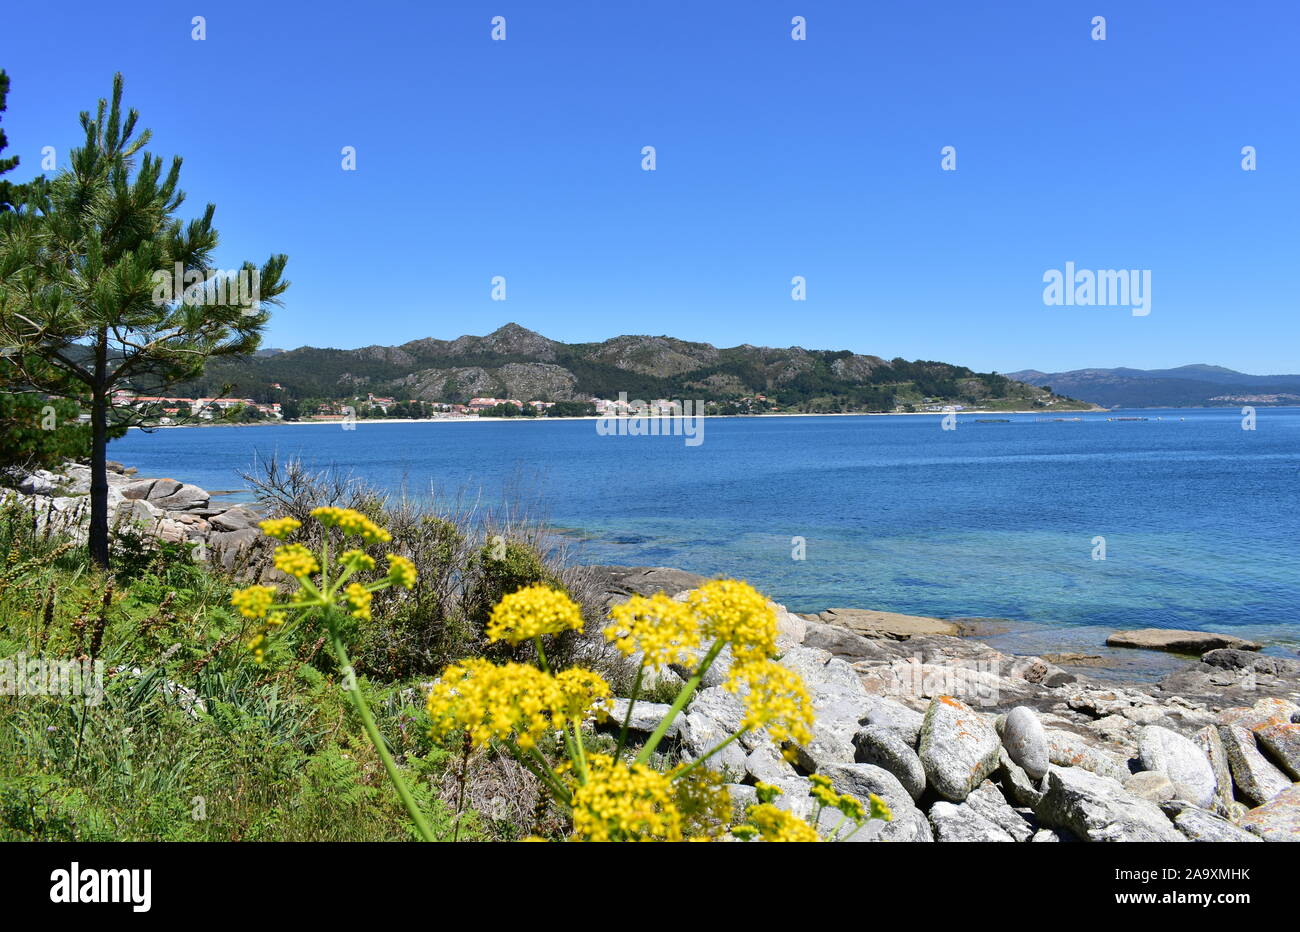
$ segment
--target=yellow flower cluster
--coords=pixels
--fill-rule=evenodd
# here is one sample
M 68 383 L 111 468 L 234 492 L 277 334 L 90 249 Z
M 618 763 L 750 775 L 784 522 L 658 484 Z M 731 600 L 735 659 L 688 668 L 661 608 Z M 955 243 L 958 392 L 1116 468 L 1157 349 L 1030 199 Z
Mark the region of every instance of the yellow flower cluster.
M 564 593 L 542 584 L 534 584 L 503 597 L 493 610 L 486 628 L 488 640 L 492 642 L 504 640 L 513 645 L 546 634 L 556 634 L 566 630 L 582 630 L 583 622 L 580 608 Z
M 741 694 L 746 711 L 741 727 L 755 731 L 766 728 L 774 742 L 779 745 L 787 741 L 804 744 L 812 740 L 811 729 L 814 717 L 812 700 L 801 678 L 797 673 L 770 660 L 763 659 L 734 664 L 723 687 L 734 694 Z
M 320 566 L 313 552 L 303 544 L 297 543 L 279 546 L 274 553 L 274 564 L 276 569 L 298 579 L 302 579 L 319 572 Z
M 231 601 L 240 614 L 247 618 L 263 618 L 272 605 L 276 591 L 275 587 L 263 585 L 253 585 L 241 590 L 237 590 L 232 594 Z
M 345 601 L 352 615 L 357 618 L 368 621 L 372 618 L 371 611 L 372 593 L 362 584 L 354 582 L 346 586 L 343 593 Z
M 678 841 L 682 840 L 681 815 L 674 802 L 673 787 L 668 777 L 642 764 L 629 763 L 604 755 L 592 755 L 587 758 L 587 781 L 574 789 L 572 811 L 575 838 L 596 842 L 631 840 L 654 841 Z
M 691 651 L 701 645 L 701 625 L 694 611 L 686 603 L 675 601 L 661 592 L 649 597 L 635 595 L 610 610 L 609 616 L 613 623 L 603 629 L 604 636 L 626 657 L 638 652 L 643 654 L 642 665 L 657 670 L 668 664 L 690 662 L 693 658 Z
M 747 811 L 748 824 L 736 827 L 732 832 L 739 837 L 747 839 L 757 835 L 767 842 L 819 842 L 819 837 L 815 829 L 807 822 L 787 810 L 781 809 L 771 803 L 761 803 L 750 807 Z
M 417 580 L 417 571 L 414 563 L 409 559 L 402 556 L 389 554 L 387 560 L 389 565 L 388 578 L 393 584 L 408 590 L 413 588 Z M 373 569 L 373 560 L 369 567 Z
M 359 549 L 350 549 L 339 555 L 339 563 L 346 568 L 354 571 L 366 571 L 373 570 L 376 564 L 374 558 Z
M 261 530 L 270 537 L 282 540 L 287 538 L 291 533 L 301 527 L 301 521 L 291 517 L 264 520 L 258 524 Z
M 392 538 L 389 532 L 358 511 L 330 506 L 314 508 L 310 514 L 327 527 L 337 527 L 346 535 L 358 536 L 368 543 L 388 543 Z
M 466 731 L 475 747 L 486 747 L 494 740 L 514 737 L 520 747 L 531 748 L 547 732 L 561 730 L 571 722 L 580 721 L 590 713 L 595 705 L 611 694 L 609 685 L 596 674 L 577 670 L 565 671 L 563 685 L 559 679 L 530 665 L 513 662 L 498 666 L 479 657 L 449 666 L 433 685 L 428 698 L 428 708 L 435 736 L 444 736 L 457 731 Z
M 721 579 L 711 581 L 691 592 L 687 598 L 688 604 L 704 622 L 705 635 L 710 639 L 720 639 L 730 644 L 734 658 L 740 662 L 770 658 L 776 655 L 776 615 L 766 598 L 747 583 L 737 580 Z

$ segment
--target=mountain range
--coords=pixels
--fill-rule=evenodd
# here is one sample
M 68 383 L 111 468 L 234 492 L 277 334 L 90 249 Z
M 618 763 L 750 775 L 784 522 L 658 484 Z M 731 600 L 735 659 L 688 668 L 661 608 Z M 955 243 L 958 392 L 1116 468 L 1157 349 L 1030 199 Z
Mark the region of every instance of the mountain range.
M 1168 369 L 1096 368 L 1050 373 L 1029 369 L 1007 374 L 1011 378 L 1106 407 L 1186 407 L 1258 405 L 1300 405 L 1300 375 L 1252 375 L 1213 365 L 1195 364 Z
M 625 392 L 629 399 L 690 399 L 759 408 L 814 412 L 915 410 L 933 404 L 957 404 L 997 409 L 1070 408 L 1088 407 L 1021 381 L 944 362 L 884 358 L 850 352 L 743 345 L 727 348 L 665 336 L 623 335 L 596 343 L 562 343 L 511 322 L 484 336 L 465 335 L 452 340 L 425 338 L 394 346 L 371 345 L 354 350 L 306 347 L 286 351 L 264 350 L 251 357 L 210 360 L 203 378 L 174 389 L 195 397 L 216 395 L 224 388 L 262 402 L 287 398 L 319 400 L 364 397 L 368 392 L 408 400 L 463 403 L 474 397 L 561 401 L 613 398 Z

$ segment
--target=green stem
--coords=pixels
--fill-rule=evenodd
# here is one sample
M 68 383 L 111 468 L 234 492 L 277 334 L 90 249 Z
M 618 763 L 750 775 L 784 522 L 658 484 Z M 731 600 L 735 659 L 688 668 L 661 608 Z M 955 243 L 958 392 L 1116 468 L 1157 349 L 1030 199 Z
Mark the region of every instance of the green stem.
M 679 692 L 668 712 L 635 759 L 636 763 L 645 764 L 666 733 L 672 722 L 687 703 L 702 680 L 704 675 L 726 643 L 720 639 L 712 645 L 696 671 Z
M 535 636 L 533 638 L 538 655 L 540 668 L 546 673 L 550 673 L 549 667 L 540 636 Z
M 333 619 L 334 612 L 331 607 L 326 614 L 332 648 L 345 673 L 345 683 L 367 733 L 384 765 L 390 780 L 414 823 L 423 841 L 436 841 L 434 834 L 427 823 L 389 751 L 384 740 L 377 727 L 368 705 L 362 695 L 345 648 L 335 630 Z
M 571 806 L 571 796 L 568 792 L 558 781 L 534 748 L 530 752 L 537 760 L 536 764 L 530 762 L 528 757 L 520 747 L 512 740 L 508 740 L 507 744 L 516 760 L 547 786 L 559 802 L 567 808 Z
M 633 709 L 638 698 L 644 672 L 644 665 L 639 665 L 632 690 L 628 708 L 620 730 L 615 755 L 615 759 L 619 758 L 625 746 Z

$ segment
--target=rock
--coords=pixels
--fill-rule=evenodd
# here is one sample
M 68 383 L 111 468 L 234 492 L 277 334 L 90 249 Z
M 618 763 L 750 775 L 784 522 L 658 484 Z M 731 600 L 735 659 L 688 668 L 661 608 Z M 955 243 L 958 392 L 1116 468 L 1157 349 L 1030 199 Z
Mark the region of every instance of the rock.
M 18 491 L 26 495 L 50 495 L 55 491 L 56 485 L 53 481 L 38 473 L 33 473 L 25 476 L 19 481 L 17 487 Z
M 656 729 L 671 708 L 668 704 L 649 702 L 639 700 L 632 707 L 632 717 L 628 724 L 629 731 L 649 735 Z M 614 698 L 612 702 L 612 707 L 606 727 L 611 728 L 616 732 L 620 730 L 628 712 L 629 700 L 625 698 Z M 675 738 L 679 736 L 681 729 L 682 716 L 678 716 L 672 723 L 665 734 L 666 738 Z
M 878 643 L 845 629 L 817 621 L 814 615 L 812 620 L 805 618 L 805 634 L 801 644 L 805 646 L 823 649 L 835 655 L 852 661 L 877 657 Z
M 1044 828 L 1036 831 L 1030 841 L 1034 843 L 1045 842 L 1075 842 L 1078 840 L 1065 830 Z
M 1033 780 L 1040 780 L 1046 775 L 1050 761 L 1046 735 L 1040 720 L 1033 710 L 1024 706 L 1017 706 L 1007 713 L 1002 730 L 1002 743 L 1011 759 Z
M 255 544 L 262 536 L 259 530 L 252 527 L 240 530 L 228 532 L 212 533 L 208 539 L 208 547 L 226 570 L 230 570 L 234 568 L 240 554 L 247 548 Z
M 997 826 L 1018 842 L 1027 841 L 1033 833 L 1033 827 L 1026 818 L 1010 806 L 996 784 L 986 779 L 979 787 L 972 791 L 962 805 L 968 807 L 983 818 Z
M 146 501 L 137 499 L 138 500 L 124 500 L 115 509 L 112 523 L 143 525 L 151 529 L 160 516 L 158 511 Z
M 866 700 L 866 710 L 859 724 L 883 727 L 894 732 L 913 749 L 918 746 L 924 718 L 923 714 L 884 697 L 868 696 Z
M 1269 724 L 1255 730 L 1256 741 L 1262 750 L 1270 757 L 1294 780 L 1300 781 L 1300 724 L 1286 723 Z
M 1215 726 L 1207 725 L 1193 736 L 1193 740 L 1206 756 L 1215 775 L 1216 797 L 1222 805 L 1227 806 L 1233 802 L 1234 796 L 1232 777 L 1223 743 Z
M 1220 725 L 1218 730 L 1237 791 L 1244 799 L 1257 806 L 1266 803 L 1291 785 L 1291 781 L 1259 752 L 1252 732 L 1239 725 Z
M 649 596 L 659 592 L 664 592 L 671 596 L 697 588 L 709 580 L 705 577 L 674 568 L 662 567 L 638 567 L 614 565 L 589 565 L 580 568 L 585 582 L 599 592 L 605 609 L 626 599 L 633 594 Z
M 893 820 L 887 823 L 877 837 L 884 841 L 934 841 L 930 820 L 914 804 L 911 797 L 896 778 L 883 768 L 868 764 L 830 764 L 820 772 L 830 779 L 835 792 L 849 795 L 859 800 L 866 810 L 870 805 L 869 795 L 873 793 L 882 798 L 893 812 Z
M 870 725 L 856 732 L 853 742 L 856 750 L 855 762 L 873 764 L 887 770 L 896 777 L 914 800 L 919 799 L 925 790 L 926 780 L 925 770 L 917 753 L 895 732 L 882 726 Z
M 1051 827 L 1064 828 L 1083 839 L 1095 842 L 1133 841 L 1186 841 L 1185 836 L 1174 827 L 1157 805 L 1149 801 L 1132 796 L 1115 780 L 1075 767 L 1052 767 L 1046 777 L 1047 791 L 1034 812 L 1040 821 Z
M 1050 728 L 1045 730 L 1049 749 L 1049 759 L 1052 764 L 1063 767 L 1078 767 L 1121 782 L 1129 776 L 1130 772 L 1123 760 L 1116 754 L 1101 749 L 1079 734 L 1061 729 Z
M 777 633 L 776 642 L 778 650 L 783 651 L 803 643 L 807 632 L 807 622 L 799 616 L 787 611 L 784 606 L 771 603 L 777 619 Z
M 730 796 L 734 818 L 737 822 L 744 821 L 746 810 L 749 806 L 756 805 L 758 801 L 756 787 L 743 784 L 729 783 L 724 785 Z
M 950 697 L 943 696 L 933 699 L 925 716 L 921 733 L 919 754 L 929 785 L 938 793 L 950 801 L 961 802 L 977 786 L 998 767 L 1001 744 L 993 727 L 966 705 Z
M 964 803 L 954 804 L 943 800 L 934 804 L 929 813 L 929 818 L 934 828 L 936 840 L 940 842 L 1014 842 L 1012 836 L 976 812 Z
M 209 520 L 212 526 L 220 531 L 235 531 L 255 527 L 262 517 L 250 509 L 239 506 L 235 506 L 223 512 L 212 516 Z
M 1106 639 L 1106 646 L 1151 649 L 1179 653 L 1200 655 L 1212 650 L 1224 648 L 1255 651 L 1260 650 L 1263 645 L 1229 635 L 1217 634 L 1207 632 L 1171 629 L 1148 628 L 1137 630 L 1115 632 Z
M 906 640 L 918 635 L 944 635 L 955 636 L 961 633 L 960 626 L 940 619 L 861 609 L 832 608 L 820 613 L 819 620 L 824 623 L 838 626 L 861 636 L 869 638 L 886 638 L 896 640 Z
M 1168 729 L 1151 724 L 1142 730 L 1139 740 L 1139 760 L 1145 770 L 1163 773 L 1173 783 L 1177 796 L 1189 800 L 1201 808 L 1213 807 L 1216 790 L 1215 774 L 1207 757 L 1194 742 Z
M 720 687 L 711 687 L 697 692 L 686 709 L 684 715 L 678 717 L 684 758 L 694 760 L 709 752 L 738 729 L 745 714 L 743 705 L 738 698 Z M 707 761 L 704 766 L 724 774 L 743 775 L 746 771 L 747 751 L 737 742 L 733 742 Z
M 1300 675 L 1300 661 L 1270 656 L 1242 650 L 1224 648 L 1210 651 L 1201 656 L 1200 663 L 1226 670 L 1249 670 L 1261 675 L 1280 677 L 1295 677 Z
M 998 777 L 1010 799 L 1018 805 L 1033 808 L 1039 803 L 1044 792 L 1043 781 L 1032 780 L 1019 765 L 1014 764 L 1004 748 L 1000 751 Z
M 854 736 L 859 728 L 859 721 L 867 709 L 867 694 L 851 665 L 823 650 L 798 645 L 786 651 L 779 662 L 800 675 L 812 696 L 815 715 L 812 741 L 805 745 L 795 744 L 794 748 L 799 764 L 807 771 L 815 771 L 830 763 L 852 763 L 855 757 Z
M 809 785 L 806 779 L 800 776 L 770 743 L 755 748 L 744 760 L 744 771 L 755 781 L 778 787 L 782 792 L 773 802 L 780 808 L 786 809 L 802 817 L 808 816 L 814 810 L 815 802 L 809 794 Z
M 1200 808 L 1189 806 L 1173 817 L 1174 825 L 1193 842 L 1257 842 L 1261 839 L 1241 828 L 1226 819 Z
M 1291 716 L 1300 710 L 1295 704 L 1284 699 L 1273 697 L 1268 697 L 1257 700 L 1252 707 L 1237 707 L 1226 709 L 1219 714 L 1219 724 L 1238 725 L 1255 732 L 1269 725 L 1289 723 Z
M 1300 842 L 1300 784 L 1292 786 L 1276 795 L 1272 800 L 1263 805 L 1251 810 L 1242 817 L 1240 824 L 1242 828 L 1259 836 L 1269 842 Z
M 1142 771 L 1132 775 L 1122 784 L 1126 790 L 1136 797 L 1148 800 L 1157 803 L 1175 798 L 1177 791 L 1174 784 L 1165 773 L 1157 771 Z
M 163 495 L 159 495 L 159 490 L 163 482 L 172 480 L 160 480 L 149 493 L 149 502 L 158 508 L 170 511 L 180 511 L 195 510 L 207 507 L 210 497 L 208 492 L 196 486 L 187 484 L 179 484 L 177 488 Z

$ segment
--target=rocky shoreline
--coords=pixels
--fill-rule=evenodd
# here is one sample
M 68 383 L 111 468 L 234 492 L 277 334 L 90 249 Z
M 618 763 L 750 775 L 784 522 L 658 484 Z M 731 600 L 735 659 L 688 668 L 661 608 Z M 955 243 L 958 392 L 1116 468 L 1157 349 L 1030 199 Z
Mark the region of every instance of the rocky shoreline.
M 785 789 L 778 803 L 799 811 L 810 807 L 803 774 L 824 773 L 840 793 L 883 796 L 895 816 L 877 835 L 858 834 L 854 840 L 929 841 L 1300 841 L 1300 660 L 1260 654 L 1258 644 L 1204 632 L 1120 631 L 1111 640 L 1130 646 L 1200 655 L 1150 683 L 1108 684 L 1051 658 L 1004 653 L 976 639 L 961 622 L 857 609 L 829 609 L 816 615 L 797 615 L 776 604 L 782 663 L 800 673 L 813 696 L 817 722 L 809 744 L 795 747 L 792 764 L 764 736 L 748 734 L 710 762 L 725 775 L 737 806 L 754 802 L 756 781 Z M 212 493 L 171 478 L 141 478 L 115 463 L 109 473 L 109 522 L 133 525 L 165 541 L 195 543 L 195 556 L 231 566 L 239 554 L 261 538 L 255 506 L 214 502 Z M 89 468 L 70 464 L 60 473 L 40 471 L 25 475 L 0 501 L 18 496 L 37 529 L 56 526 L 76 533 L 88 500 Z M 673 737 L 686 757 L 699 756 L 737 728 L 744 711 L 737 697 L 721 688 L 730 661 L 724 651 L 674 727 Z M 607 605 L 634 593 L 682 596 L 705 578 L 672 568 L 588 566 L 576 570 Z M 631 727 L 649 731 L 668 708 L 638 701 Z

